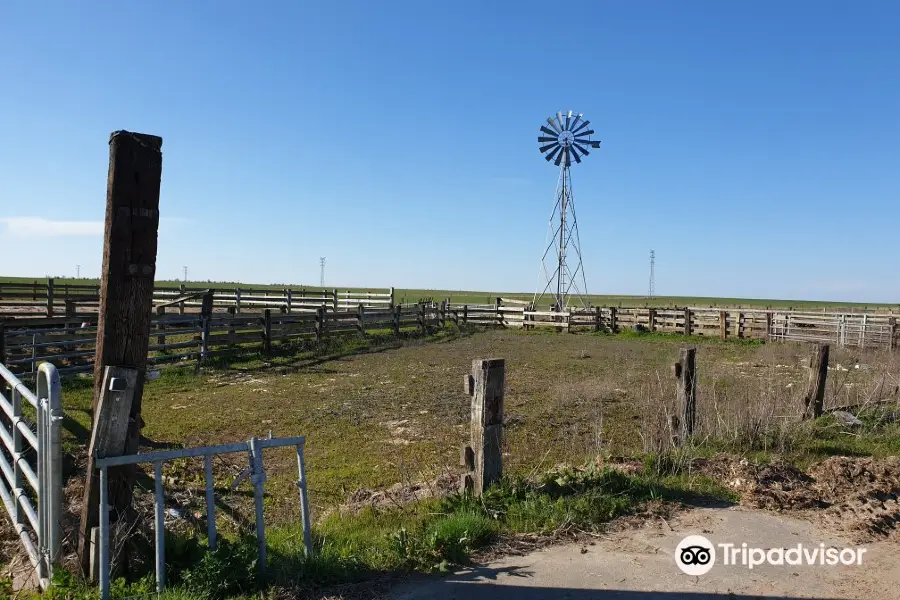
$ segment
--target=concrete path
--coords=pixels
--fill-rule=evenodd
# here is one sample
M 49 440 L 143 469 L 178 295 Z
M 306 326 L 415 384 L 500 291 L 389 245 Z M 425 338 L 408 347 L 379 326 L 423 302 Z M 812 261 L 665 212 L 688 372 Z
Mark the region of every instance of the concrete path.
M 900 545 L 889 542 L 872 543 L 859 546 L 825 532 L 808 522 L 773 514 L 733 507 L 720 509 L 692 509 L 667 522 L 660 519 L 646 523 L 641 528 L 607 535 L 590 545 L 571 544 L 552 547 L 523 556 L 509 557 L 439 579 L 423 579 L 408 582 L 393 590 L 390 596 L 393 600 L 550 600 L 656 600 L 782 598 L 885 600 L 900 599 Z M 721 550 L 711 571 L 705 575 L 691 576 L 684 574 L 675 563 L 675 548 L 683 538 L 691 534 L 704 535 L 714 544 L 731 543 L 766 549 L 796 547 L 799 542 L 809 549 L 824 547 L 866 547 L 861 566 L 777 566 L 765 565 L 753 568 L 722 564 Z

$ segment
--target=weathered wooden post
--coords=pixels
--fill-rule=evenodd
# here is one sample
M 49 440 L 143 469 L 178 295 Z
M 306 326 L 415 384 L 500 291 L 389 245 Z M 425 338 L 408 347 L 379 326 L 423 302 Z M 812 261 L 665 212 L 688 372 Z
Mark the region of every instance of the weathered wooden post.
M 390 303 L 389 305 L 392 311 L 395 305 L 395 288 L 392 286 L 390 289 Z
M 692 332 L 691 321 L 691 312 L 689 308 L 685 306 L 684 310 L 684 314 L 683 335 L 690 336 Z
M 720 336 L 722 340 L 727 339 L 727 315 L 726 311 L 719 311 L 719 318 Z
M 440 326 L 443 330 L 446 326 L 447 301 L 447 300 L 445 299 L 441 301 L 440 310 Z
M 400 323 L 402 307 L 400 305 L 392 306 L 392 323 L 393 335 L 399 338 L 400 334 Z
M 292 312 L 292 302 L 293 294 L 291 289 L 287 288 L 285 292 L 287 314 Z
M 424 302 L 420 302 L 418 306 L 417 318 L 419 329 L 419 333 L 424 336 L 427 332 L 426 319 L 426 308 Z
M 463 465 L 473 472 L 463 475 L 461 485 L 464 491 L 470 490 L 479 496 L 492 484 L 502 477 L 502 433 L 504 410 L 503 406 L 505 379 L 505 361 L 501 359 L 475 359 L 472 364 L 471 373 L 465 376 L 464 390 L 471 398 L 470 444 L 463 447 L 462 454 Z
M 363 304 L 358 304 L 357 309 L 357 329 L 359 337 L 364 339 L 366 337 L 365 328 L 365 308 Z
M 234 310 L 235 314 L 239 314 L 241 311 L 241 292 L 240 288 L 235 288 L 235 303 Z
M 893 351 L 896 346 L 896 341 L 895 343 L 897 328 L 896 317 L 891 316 L 888 320 L 889 326 L 889 341 L 888 346 L 889 350 Z
M 463 326 L 467 328 L 468 322 L 468 306 L 466 303 L 463 307 Z
M 179 304 L 179 314 L 184 316 L 185 312 L 185 302 L 183 299 Z M 184 297 L 186 294 L 186 285 L 182 282 L 179 289 L 181 297 Z
M 678 381 L 676 395 L 676 404 L 679 416 L 678 446 L 684 445 L 694 432 L 696 421 L 696 375 L 695 364 L 696 348 L 681 348 L 679 361 L 673 365 L 673 372 Z
M 208 353 L 210 330 L 210 326 L 213 310 L 213 292 L 209 291 L 202 297 L 201 314 L 201 343 L 200 364 L 206 361 Z
M 805 405 L 804 419 L 812 416 L 812 418 L 817 418 L 822 415 L 830 347 L 828 344 L 819 344 L 811 361 L 809 367 L 809 374 L 807 392 L 804 399 Z
M 100 301 L 95 359 L 92 440 L 89 449 L 78 549 L 80 564 L 86 574 L 89 568 L 91 529 L 99 524 L 99 477 L 94 468 L 95 448 L 109 445 L 99 427 L 111 414 L 117 402 L 109 401 L 113 392 L 120 393 L 122 383 L 126 384 L 125 396 L 129 396 L 124 442 L 116 451 L 132 455 L 138 451 L 142 422 L 141 405 L 150 334 L 159 219 L 159 201 L 162 161 L 161 137 L 116 130 L 109 139 L 110 155 L 101 278 Z M 134 466 L 112 468 L 109 473 L 109 495 L 113 519 L 125 516 L 131 509 L 135 470 Z M 113 369 L 118 371 L 118 382 L 113 382 Z
M 166 337 L 164 333 L 162 333 L 165 329 L 164 318 L 166 310 L 165 311 L 165 306 L 157 306 L 156 309 L 157 320 L 156 327 L 159 332 L 157 336 L 157 345 L 165 345 Z
M 601 307 L 597 306 L 598 307 L 594 307 L 594 331 L 598 333 L 601 329 L 601 324 L 602 316 Z
M 610 315 L 610 332 L 615 334 L 618 330 L 617 313 L 617 308 L 613 306 L 609 307 Z
M 648 328 L 651 333 L 656 331 L 656 323 L 655 325 L 656 317 L 656 310 L 653 308 L 648 308 Z
M 272 339 L 271 326 L 271 310 L 267 308 L 263 312 L 262 322 L 263 328 L 263 350 L 265 354 L 270 354 L 272 347 L 271 343 Z
M 338 311 L 339 306 L 338 299 L 338 293 L 337 289 L 332 289 L 332 311 L 335 315 Z
M 316 309 L 315 328 L 315 341 L 317 345 L 322 343 L 325 324 L 325 310 L 324 306 L 321 306 Z
M 46 307 L 46 313 L 48 317 L 54 317 L 54 279 L 49 277 L 47 286 Z
M 767 311 L 765 317 L 766 315 L 765 334 L 765 342 L 771 341 L 772 337 L 773 327 L 773 314 L 771 311 Z

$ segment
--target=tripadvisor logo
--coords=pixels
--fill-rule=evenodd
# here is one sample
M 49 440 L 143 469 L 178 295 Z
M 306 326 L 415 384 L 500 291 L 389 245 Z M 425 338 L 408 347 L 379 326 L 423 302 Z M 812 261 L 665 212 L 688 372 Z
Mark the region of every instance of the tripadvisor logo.
M 704 536 L 692 535 L 683 539 L 675 549 L 675 562 L 685 574 L 696 576 L 708 573 L 716 562 L 717 548 L 721 557 L 721 564 L 728 566 L 741 566 L 751 569 L 763 565 L 782 566 L 813 565 L 826 566 L 847 565 L 861 565 L 866 548 L 846 548 L 826 547 L 823 542 L 816 546 L 805 546 L 801 543 L 788 548 L 771 548 L 767 549 L 751 547 L 747 544 L 721 543 L 715 545 Z

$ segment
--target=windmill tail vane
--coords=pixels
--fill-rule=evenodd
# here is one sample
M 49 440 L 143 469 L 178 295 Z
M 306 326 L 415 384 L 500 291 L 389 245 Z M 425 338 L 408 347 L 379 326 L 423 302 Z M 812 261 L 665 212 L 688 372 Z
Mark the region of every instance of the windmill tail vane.
M 573 296 L 577 297 L 582 306 L 586 306 L 585 297 L 587 293 L 570 170 L 573 163 L 578 164 L 594 149 L 600 148 L 600 141 L 591 138 L 595 132 L 581 113 L 575 114 L 571 111 L 564 113 L 560 111 L 548 118 L 545 125 L 540 126 L 539 149 L 547 161 L 561 168 L 556 193 L 556 203 L 552 212 L 548 229 L 548 243 L 541 260 L 541 277 L 534 299 L 535 307 L 547 296 L 552 296 L 551 308 L 562 311 L 568 307 Z

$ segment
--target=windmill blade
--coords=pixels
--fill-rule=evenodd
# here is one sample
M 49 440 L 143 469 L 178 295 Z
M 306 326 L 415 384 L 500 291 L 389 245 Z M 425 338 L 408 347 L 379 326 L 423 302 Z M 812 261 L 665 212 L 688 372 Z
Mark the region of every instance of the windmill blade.
M 588 146 L 588 145 L 592 147 L 598 147 L 598 146 L 594 144 L 599 144 L 599 139 L 598 141 L 583 139 L 577 139 L 573 142 L 577 143 Z
M 600 147 L 601 141 L 597 140 L 598 141 L 591 141 L 590 143 L 593 148 L 595 148 L 595 149 Z
M 583 114 L 579 113 L 579 114 L 575 116 L 575 118 L 572 123 L 571 129 L 573 132 L 576 131 L 576 128 L 579 122 L 583 115 Z
M 558 154 L 554 163 L 557 166 L 559 166 L 566 153 L 564 148 L 560 147 L 562 151 Z
M 577 128 L 579 129 L 573 129 L 573 134 L 577 135 L 581 135 L 578 132 L 586 127 L 590 124 L 590 121 L 586 120 Z
M 552 142 L 554 143 L 548 144 L 539 148 L 540 152 L 544 153 L 555 146 L 559 146 L 557 142 Z
M 574 147 L 572 148 L 571 149 L 571 154 L 575 159 L 576 163 L 581 163 L 581 159 L 578 154 L 578 153 Z
M 589 155 L 589 151 L 584 147 L 578 144 L 577 142 L 573 142 L 574 146 L 585 156 Z
M 544 126 L 540 126 L 540 131 L 554 137 L 554 139 L 557 137 L 559 132 L 556 132 Z
M 566 130 L 570 130 L 570 125 L 571 121 L 572 111 L 568 111 L 567 115 L 565 119 L 565 126 Z
M 552 160 L 557 153 L 561 148 L 558 144 L 554 149 L 545 156 L 545 158 L 548 162 Z M 558 161 L 556 164 L 559 165 Z
M 555 124 L 552 117 L 548 117 L 550 118 L 547 118 L 547 122 L 554 131 L 553 133 L 556 134 L 560 133 L 561 129 Z
M 561 111 L 557 113 L 556 118 L 556 122 L 559 127 L 561 131 L 566 129 L 562 126 L 563 121 L 563 117 Z
M 593 130 L 586 130 L 588 131 L 583 131 L 577 134 L 575 134 L 575 137 L 582 137 L 589 136 L 595 133 L 595 131 Z
M 558 137 L 553 137 L 541 136 L 537 138 L 538 141 L 544 143 L 553 141 L 554 142 L 558 141 Z

